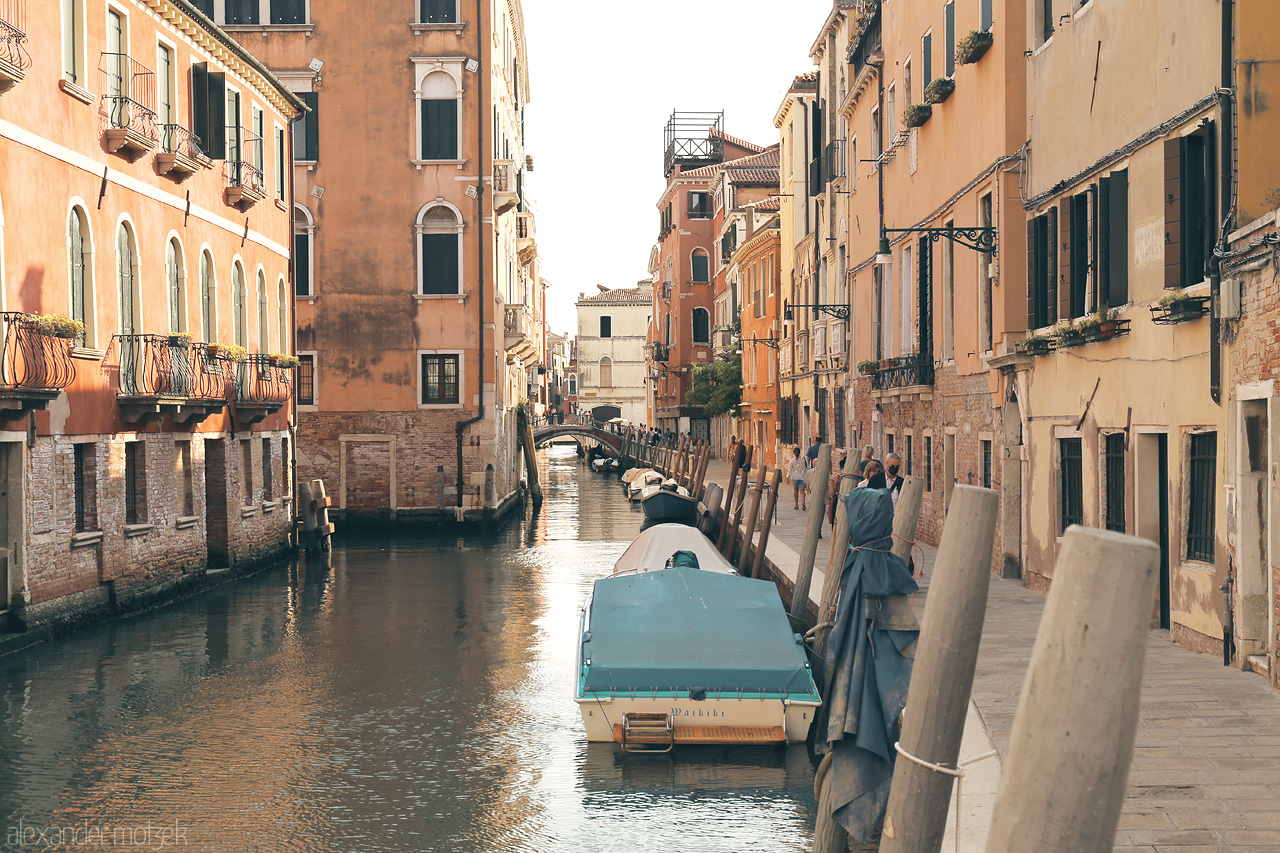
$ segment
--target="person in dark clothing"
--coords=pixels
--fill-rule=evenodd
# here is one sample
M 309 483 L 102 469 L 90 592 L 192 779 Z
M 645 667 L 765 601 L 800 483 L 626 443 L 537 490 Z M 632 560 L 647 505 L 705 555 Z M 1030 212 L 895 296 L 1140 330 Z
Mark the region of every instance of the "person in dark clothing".
M 806 456 L 809 461 L 809 467 L 812 468 L 816 462 L 818 458 L 820 447 L 819 437 L 814 436 L 811 445 L 806 452 Z

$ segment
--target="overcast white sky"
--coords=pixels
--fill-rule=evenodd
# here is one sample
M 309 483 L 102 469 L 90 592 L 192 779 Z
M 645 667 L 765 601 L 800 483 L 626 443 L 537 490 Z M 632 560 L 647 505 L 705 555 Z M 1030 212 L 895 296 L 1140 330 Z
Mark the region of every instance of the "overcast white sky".
M 548 318 L 553 332 L 576 334 L 575 302 L 580 292 L 596 293 L 595 284 L 624 288 L 647 276 L 648 255 L 658 231 L 656 203 L 665 183 L 662 173 L 663 129 L 672 110 L 725 111 L 725 132 L 766 147 L 779 139 L 772 119 L 793 77 L 813 67 L 807 53 L 831 7 L 831 0 L 743 0 L 727 3 L 710 0 L 655 0 L 628 4 L 581 0 L 522 0 L 530 65 L 531 98 L 526 111 L 526 149 L 536 163 L 527 185 L 537 209 L 537 238 L 543 277 L 554 284 L 548 293 Z

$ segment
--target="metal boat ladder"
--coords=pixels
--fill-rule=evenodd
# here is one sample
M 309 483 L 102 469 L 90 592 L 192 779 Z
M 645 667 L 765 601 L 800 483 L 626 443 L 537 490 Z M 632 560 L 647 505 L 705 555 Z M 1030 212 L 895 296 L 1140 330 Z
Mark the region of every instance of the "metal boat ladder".
M 675 728 L 671 715 L 664 713 L 624 713 L 621 736 L 621 744 L 623 752 L 644 753 L 663 753 L 671 751 L 675 742 Z

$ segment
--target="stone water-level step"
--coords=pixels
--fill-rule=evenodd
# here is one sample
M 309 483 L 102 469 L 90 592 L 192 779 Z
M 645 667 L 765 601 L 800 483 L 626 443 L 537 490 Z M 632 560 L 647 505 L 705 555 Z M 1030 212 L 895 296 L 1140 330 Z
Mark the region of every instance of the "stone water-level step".
M 676 725 L 674 731 L 674 743 L 699 744 L 765 744 L 782 743 L 786 741 L 785 731 L 782 726 L 764 727 L 720 726 L 684 726 Z M 614 741 L 620 743 L 622 739 L 622 724 L 614 724 L 613 729 Z M 633 730 L 630 740 L 635 741 L 637 736 Z M 666 738 L 665 732 L 663 738 L 664 742 Z

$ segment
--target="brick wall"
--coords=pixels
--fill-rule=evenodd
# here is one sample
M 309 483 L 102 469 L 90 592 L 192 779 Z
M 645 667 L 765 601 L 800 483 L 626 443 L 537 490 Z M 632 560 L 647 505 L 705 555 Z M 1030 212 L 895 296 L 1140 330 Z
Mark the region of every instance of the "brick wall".
M 205 442 L 230 442 L 230 438 L 178 435 L 191 443 L 191 484 L 195 516 L 184 516 L 185 485 L 178 463 L 178 445 L 170 432 L 74 437 L 94 447 L 93 486 L 86 494 L 97 493 L 92 529 L 77 532 L 75 506 L 75 443 L 67 436 L 38 437 L 26 452 L 27 531 L 23 564 L 25 571 L 19 618 L 28 625 L 73 622 L 101 612 L 123 612 L 180 594 L 180 590 L 202 584 L 207 566 Z M 260 491 L 251 512 L 244 511 L 239 496 L 229 502 L 228 519 L 214 521 L 228 525 L 231 566 L 240 569 L 260 566 L 282 555 L 288 548 L 292 522 L 291 503 L 279 500 L 287 483 L 284 460 L 276 452 L 273 459 L 276 493 L 270 502 Z M 137 524 L 126 524 L 125 444 L 130 441 L 141 441 Z M 237 497 L 243 487 L 236 455 L 229 454 L 229 482 L 210 485 Z M 255 445 L 266 434 L 276 440 L 284 434 L 253 433 Z

